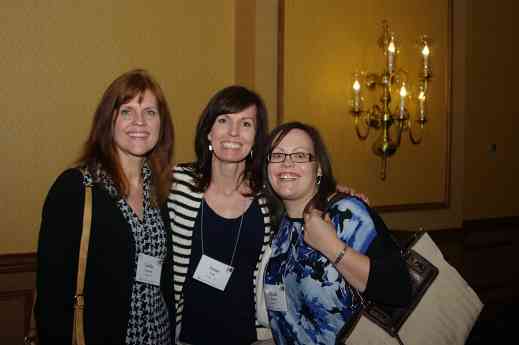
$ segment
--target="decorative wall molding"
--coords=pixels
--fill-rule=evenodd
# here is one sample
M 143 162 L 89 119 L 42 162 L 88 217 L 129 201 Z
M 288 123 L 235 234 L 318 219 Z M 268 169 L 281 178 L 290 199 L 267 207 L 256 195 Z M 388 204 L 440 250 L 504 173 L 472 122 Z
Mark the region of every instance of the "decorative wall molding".
M 7 326 L 0 329 L 0 339 L 7 344 L 17 344 L 22 343 L 23 336 L 28 330 L 33 301 L 33 296 L 36 268 L 36 253 L 19 253 L 15 254 L 6 254 L 0 255 L 0 307 L 1 319 L 8 322 Z
M 496 226 L 504 228 L 513 227 L 519 227 L 519 216 L 508 216 L 510 217 L 488 218 L 478 219 L 466 220 L 462 223 L 464 228 L 469 228 L 473 231 L 484 231 L 488 230 L 488 227 L 496 227 Z
M 454 33 L 453 24 L 453 0 L 446 1 L 447 18 L 446 39 L 446 46 L 447 50 L 441 62 L 445 65 L 445 83 L 439 87 L 444 88 L 444 111 L 447 113 L 445 125 L 446 129 L 445 134 L 445 151 L 442 155 L 444 170 L 443 176 L 439 177 L 441 185 L 438 187 L 441 191 L 437 198 L 425 198 L 424 202 L 416 201 L 412 201 L 399 203 L 398 200 L 393 200 L 373 206 L 381 213 L 423 210 L 440 210 L 449 208 L 451 203 L 452 165 L 452 135 L 453 89 L 452 73 L 453 59 L 453 37 Z M 275 126 L 289 120 L 286 113 L 287 96 L 285 75 L 288 69 L 286 60 L 287 50 L 287 35 L 285 26 L 287 23 L 286 17 L 290 6 L 287 0 L 279 0 L 278 5 L 278 56 L 277 61 L 278 70 L 277 79 L 277 116 Z M 336 157 L 332 157 L 332 160 L 340 160 Z
M 11 273 L 15 273 L 36 272 L 36 253 L 20 253 L 18 254 L 4 254 L 0 255 L 0 274 Z
M 30 321 L 33 303 L 33 291 L 35 290 L 29 289 L 21 289 L 23 290 L 9 291 L 0 291 L 0 302 L 5 301 L 21 300 L 21 304 L 23 305 L 23 311 L 24 316 L 23 323 L 24 335 L 29 329 L 30 325 Z

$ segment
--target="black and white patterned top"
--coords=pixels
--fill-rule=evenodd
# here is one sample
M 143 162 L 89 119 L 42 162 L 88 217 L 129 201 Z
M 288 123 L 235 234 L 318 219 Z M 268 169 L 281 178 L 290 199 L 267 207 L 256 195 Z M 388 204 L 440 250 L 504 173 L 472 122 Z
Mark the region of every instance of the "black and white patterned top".
M 140 220 L 126 200 L 119 195 L 111 177 L 100 168 L 96 173 L 96 181 L 101 183 L 111 196 L 115 200 L 124 217 L 130 226 L 135 242 L 136 248 L 134 261 L 136 268 L 139 254 L 146 254 L 164 260 L 167 253 L 165 228 L 158 208 L 154 207 L 151 200 L 152 196 L 151 170 L 146 162 L 142 169 L 144 198 L 143 203 L 143 216 Z M 132 286 L 129 317 L 126 338 L 126 344 L 171 345 L 170 333 L 170 325 L 167 307 L 159 286 L 135 281 Z M 86 173 L 85 178 L 85 184 L 92 183 L 92 175 Z

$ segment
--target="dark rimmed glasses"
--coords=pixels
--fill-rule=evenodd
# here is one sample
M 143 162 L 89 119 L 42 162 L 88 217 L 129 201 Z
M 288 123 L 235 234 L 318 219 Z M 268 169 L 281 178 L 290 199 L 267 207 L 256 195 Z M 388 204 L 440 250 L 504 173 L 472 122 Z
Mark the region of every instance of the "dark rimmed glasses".
M 285 153 L 279 152 L 271 152 L 268 156 L 268 162 L 271 163 L 281 163 L 285 161 L 287 157 L 290 157 L 290 160 L 295 163 L 305 163 L 314 161 L 315 159 L 314 155 L 310 153 L 302 152 Z

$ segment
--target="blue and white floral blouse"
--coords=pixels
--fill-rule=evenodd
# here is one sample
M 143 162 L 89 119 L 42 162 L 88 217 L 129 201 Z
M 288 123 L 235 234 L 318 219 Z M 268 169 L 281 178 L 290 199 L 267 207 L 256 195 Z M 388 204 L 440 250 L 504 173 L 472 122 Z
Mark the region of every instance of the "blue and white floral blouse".
M 289 344 L 335 344 L 336 335 L 351 316 L 351 295 L 343 278 L 327 258 L 306 244 L 303 239 L 303 219 L 291 219 L 285 216 L 281 222 L 279 230 L 272 244 L 272 255 L 268 265 L 265 277 L 265 284 L 281 285 L 284 289 L 286 298 L 287 311 L 268 310 L 273 335 L 278 345 Z M 329 213 L 340 239 L 359 252 L 365 254 L 378 234 L 367 207 L 358 198 L 346 197 L 335 202 L 331 207 Z

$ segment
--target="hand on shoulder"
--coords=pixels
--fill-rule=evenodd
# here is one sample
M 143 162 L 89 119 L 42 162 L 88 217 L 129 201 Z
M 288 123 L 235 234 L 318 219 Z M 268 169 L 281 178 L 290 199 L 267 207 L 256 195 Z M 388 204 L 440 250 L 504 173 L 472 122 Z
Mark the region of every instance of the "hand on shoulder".
M 337 193 L 342 193 L 348 195 L 354 196 L 359 198 L 369 205 L 369 200 L 367 196 L 365 194 L 361 193 L 357 193 L 354 189 L 347 186 L 339 185 L 337 185 L 337 192 L 335 193 L 329 198 L 332 198 L 334 194 L 335 196 Z
M 339 240 L 337 236 L 336 230 L 327 214 L 323 217 L 323 212 L 313 209 L 304 215 L 304 241 L 310 246 L 324 255 L 327 256 L 330 247 L 334 247 L 334 244 Z

